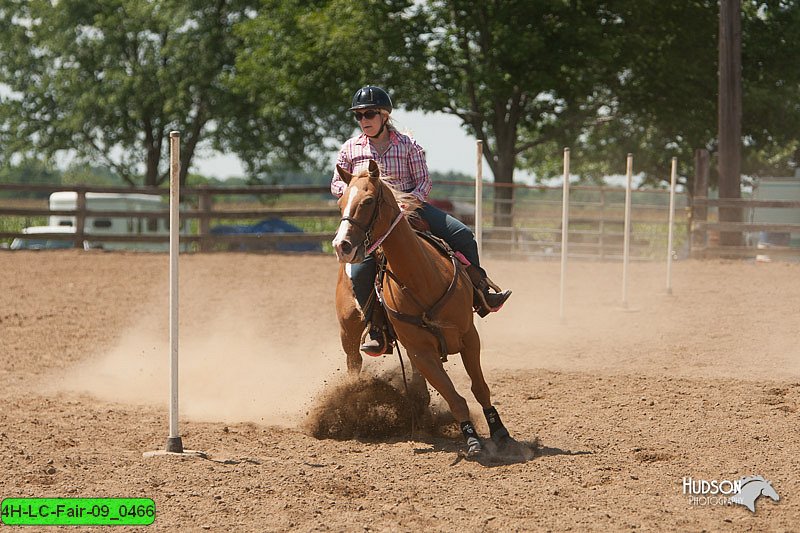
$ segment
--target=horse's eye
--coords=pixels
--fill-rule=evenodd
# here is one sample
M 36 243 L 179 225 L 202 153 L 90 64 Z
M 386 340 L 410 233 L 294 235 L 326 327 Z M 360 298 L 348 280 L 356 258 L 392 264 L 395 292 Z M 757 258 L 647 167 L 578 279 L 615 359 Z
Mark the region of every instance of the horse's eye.
M 373 197 L 368 197 L 363 200 L 362 205 L 367 206 L 373 204 L 375 200 Z

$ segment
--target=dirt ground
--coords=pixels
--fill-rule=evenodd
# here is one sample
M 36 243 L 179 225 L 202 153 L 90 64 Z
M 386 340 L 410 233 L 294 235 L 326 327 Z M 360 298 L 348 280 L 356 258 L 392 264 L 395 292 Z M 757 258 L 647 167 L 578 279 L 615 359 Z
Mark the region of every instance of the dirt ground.
M 631 264 L 628 308 L 622 307 L 622 269 L 619 263 L 575 263 L 567 268 L 566 321 L 559 321 L 559 263 L 487 260 L 491 277 L 515 293 L 502 311 L 481 321 L 484 367 L 498 410 L 515 438 L 541 445 L 534 459 L 505 465 L 461 459 L 462 439 L 420 435 L 378 439 L 318 440 L 307 434 L 308 413 L 347 376 L 332 303 L 337 264 L 331 256 L 221 254 L 184 256 L 181 260 L 180 430 L 185 448 L 206 452 L 208 458 L 173 456 L 143 457 L 143 452 L 164 449 L 168 430 L 168 259 L 166 255 L 67 251 L 0 253 L 0 497 L 143 497 L 156 501 L 156 521 L 141 531 L 621 531 L 800 531 L 800 436 L 797 413 L 800 402 L 800 264 L 683 261 L 673 264 L 673 296 L 665 293 L 665 264 Z M 778 502 L 761 496 L 753 513 L 742 506 L 699 505 L 683 492 L 683 480 L 735 480 L 748 475 L 764 476 L 781 496 Z M 480 413 L 457 355 L 445 365 L 475 412 Z M 377 376 L 397 368 L 397 355 L 366 360 L 365 373 Z M 486 434 L 486 423 L 477 417 L 478 430 Z

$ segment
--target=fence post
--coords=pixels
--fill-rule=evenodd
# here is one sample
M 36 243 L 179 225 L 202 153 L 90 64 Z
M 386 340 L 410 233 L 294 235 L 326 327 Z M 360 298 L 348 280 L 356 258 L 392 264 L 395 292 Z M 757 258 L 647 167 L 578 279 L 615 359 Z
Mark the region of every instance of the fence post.
M 201 190 L 199 194 L 199 208 L 201 212 L 201 216 L 199 221 L 200 249 L 201 252 L 207 252 L 211 250 L 211 245 L 209 241 L 210 229 L 210 214 L 213 208 L 213 199 L 209 191 L 205 190 Z
M 605 229 L 605 216 L 606 198 L 605 187 L 601 186 L 600 191 L 600 211 L 599 234 L 599 239 L 600 259 L 601 261 L 605 259 L 605 241 L 604 237 Z
M 479 256 L 483 255 L 483 163 L 483 140 L 476 140 L 476 166 L 475 189 L 475 212 L 474 229 L 475 239 L 477 244 Z
M 695 152 L 694 164 L 695 170 L 694 185 L 694 189 L 692 197 L 691 220 L 691 235 L 690 244 L 693 256 L 698 256 L 699 251 L 704 251 L 707 246 L 707 230 L 705 224 L 707 222 L 708 214 L 707 202 L 701 205 L 695 205 L 695 200 L 701 199 L 707 201 L 709 189 L 709 152 L 705 149 L 697 149 Z
M 674 210 L 676 181 L 677 177 L 677 158 L 673 157 L 671 161 L 670 186 L 669 204 L 668 227 L 667 261 L 666 284 L 666 288 L 667 294 L 672 294 L 672 279 L 671 275 L 672 267 L 673 241 Z
M 565 320 L 565 300 L 566 270 L 568 258 L 569 213 L 570 157 L 570 149 L 565 147 L 563 153 L 562 215 L 561 230 L 561 259 L 560 282 L 560 311 L 559 315 L 562 322 Z
M 82 188 L 76 188 L 76 215 L 75 238 L 74 246 L 77 248 L 83 249 L 83 244 L 85 232 L 86 210 L 86 190 Z
M 628 276 L 630 248 L 631 220 L 632 196 L 632 179 L 633 155 L 628 152 L 626 163 L 626 188 L 625 207 L 624 224 L 623 247 L 623 270 L 622 293 L 622 306 L 627 309 L 628 305 Z

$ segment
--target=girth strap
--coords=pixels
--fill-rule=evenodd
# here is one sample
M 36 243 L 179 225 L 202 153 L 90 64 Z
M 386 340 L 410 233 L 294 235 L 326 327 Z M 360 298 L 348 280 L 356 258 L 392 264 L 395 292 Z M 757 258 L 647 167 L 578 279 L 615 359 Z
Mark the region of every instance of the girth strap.
M 388 275 L 399 287 L 421 307 L 424 308 L 420 301 L 402 284 L 395 274 L 386 268 L 386 260 L 383 256 L 378 264 L 378 269 L 375 282 L 375 290 L 379 301 L 391 316 L 429 331 L 439 341 L 440 355 L 442 362 L 446 362 L 449 351 L 445 337 L 440 328 L 434 322 L 436 316 L 441 310 L 449 298 L 455 291 L 459 272 L 460 264 L 452 253 L 448 255 L 454 267 L 453 277 L 447 290 L 441 298 L 429 309 L 423 312 L 420 316 L 403 313 L 390 307 L 384 299 L 382 286 L 384 275 Z

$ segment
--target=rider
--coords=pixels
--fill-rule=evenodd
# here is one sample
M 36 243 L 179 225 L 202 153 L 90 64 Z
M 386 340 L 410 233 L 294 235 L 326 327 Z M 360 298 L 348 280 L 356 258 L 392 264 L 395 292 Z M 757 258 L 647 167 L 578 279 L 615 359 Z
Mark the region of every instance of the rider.
M 429 176 L 424 150 L 414 139 L 397 131 L 391 122 L 392 102 L 386 91 L 378 86 L 364 86 L 354 94 L 350 110 L 363 132 L 343 143 L 336 163 L 351 174 L 366 169 L 370 159 L 379 163 L 381 175 L 389 176 L 392 187 L 412 194 L 420 200 L 422 206 L 416 211 L 430 226 L 431 233 L 445 241 L 453 250 L 461 252 L 470 263 L 466 270 L 475 287 L 475 306 L 480 316 L 499 310 L 510 295 L 511 291 L 491 292 L 489 287 L 496 288 L 479 265 L 478 248 L 472 231 L 457 219 L 426 202 L 432 184 Z M 381 305 L 372 305 L 372 316 L 367 316 L 373 294 L 376 266 L 374 258 L 371 254 L 362 263 L 347 265 L 347 272 L 353 284 L 354 293 L 369 325 L 368 338 L 360 349 L 372 356 L 390 352 L 391 348 L 385 333 L 386 315 Z M 334 196 L 341 197 L 346 185 L 335 170 L 330 188 Z

